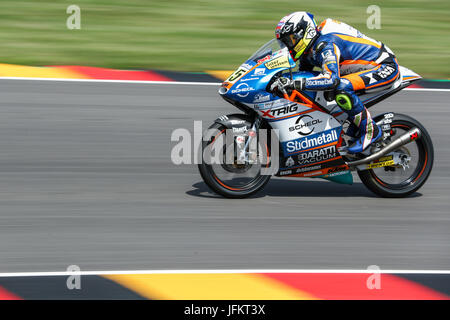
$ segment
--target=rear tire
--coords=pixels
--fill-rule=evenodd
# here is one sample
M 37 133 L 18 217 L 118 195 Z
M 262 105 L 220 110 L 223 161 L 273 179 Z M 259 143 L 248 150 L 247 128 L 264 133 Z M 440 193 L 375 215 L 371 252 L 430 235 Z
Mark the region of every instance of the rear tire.
M 419 128 L 421 132 L 421 137 L 418 139 L 404 146 L 407 148 L 411 144 L 416 144 L 418 151 L 418 165 L 410 177 L 400 183 L 388 183 L 382 180 L 373 169 L 358 171 L 358 175 L 365 186 L 370 190 L 381 197 L 396 198 L 405 197 L 415 192 L 426 182 L 432 170 L 434 158 L 434 151 L 432 141 L 430 136 L 426 129 L 416 120 L 409 116 L 396 113 L 390 127 L 394 129 L 398 128 L 407 131 L 415 127 Z M 382 119 L 383 115 L 374 118 L 376 122 Z

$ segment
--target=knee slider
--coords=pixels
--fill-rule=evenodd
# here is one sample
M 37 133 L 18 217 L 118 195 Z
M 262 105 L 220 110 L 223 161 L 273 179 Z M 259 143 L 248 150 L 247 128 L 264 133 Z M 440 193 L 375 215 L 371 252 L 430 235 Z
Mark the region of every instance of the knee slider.
M 353 108 L 353 104 L 352 100 L 350 96 L 344 92 L 340 92 L 336 94 L 336 96 L 335 100 L 338 106 L 343 109 L 349 111 Z

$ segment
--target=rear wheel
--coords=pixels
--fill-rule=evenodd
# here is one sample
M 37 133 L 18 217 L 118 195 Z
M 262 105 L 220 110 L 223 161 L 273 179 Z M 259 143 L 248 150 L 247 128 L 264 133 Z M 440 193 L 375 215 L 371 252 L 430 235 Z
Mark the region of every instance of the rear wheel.
M 391 166 L 372 169 L 357 172 L 365 186 L 375 193 L 383 197 L 404 197 L 415 192 L 425 183 L 431 172 L 434 158 L 434 151 L 430 135 L 422 125 L 416 120 L 406 115 L 400 114 L 396 114 L 391 124 L 392 132 L 391 141 L 415 127 L 419 128 L 421 132 L 421 137 L 414 141 L 401 147 L 394 151 L 402 160 L 402 165 Z M 376 118 L 375 121 L 381 120 Z
M 249 145 L 245 150 L 244 146 L 250 136 L 248 132 L 235 133 L 221 124 L 214 123 L 207 131 L 201 146 L 202 152 L 202 162 L 198 165 L 200 173 L 205 183 L 215 192 L 227 198 L 245 198 L 261 190 L 270 179 L 271 175 L 263 175 L 261 169 L 269 167 L 269 149 L 267 144 L 261 145 L 256 149 L 258 153 L 252 152 Z M 210 154 L 212 149 L 221 153 L 220 162 L 216 163 L 205 156 Z M 246 161 L 240 157 L 242 149 L 244 150 Z M 257 154 L 261 152 L 265 154 Z

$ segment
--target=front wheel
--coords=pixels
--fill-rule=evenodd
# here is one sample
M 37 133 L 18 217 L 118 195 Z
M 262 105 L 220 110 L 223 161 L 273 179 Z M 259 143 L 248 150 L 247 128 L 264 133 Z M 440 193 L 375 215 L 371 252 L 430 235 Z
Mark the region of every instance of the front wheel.
M 239 130 L 233 130 L 215 122 L 208 130 L 202 142 L 201 148 L 202 160 L 198 167 L 201 175 L 205 183 L 215 192 L 227 198 L 246 198 L 262 189 L 270 179 L 272 175 L 266 175 L 262 174 L 262 168 L 268 168 L 269 164 L 269 149 L 266 144 L 255 149 L 259 152 L 264 152 L 265 155 L 258 154 L 249 150 L 250 146 L 245 149 L 245 144 L 249 138 L 248 132 Z M 211 160 L 207 161 L 205 154 L 216 153 L 221 153 L 219 161 L 215 162 Z M 244 156 L 245 160 L 241 157 Z
M 425 183 L 431 172 L 434 158 L 434 151 L 431 138 L 426 129 L 416 120 L 406 115 L 396 113 L 391 124 L 392 141 L 415 127 L 419 128 L 421 132 L 420 138 L 393 151 L 405 158 L 404 165 L 391 166 L 359 171 L 358 174 L 365 186 L 373 192 L 383 197 L 396 198 L 408 196 L 416 191 Z M 381 119 L 374 118 L 375 122 Z

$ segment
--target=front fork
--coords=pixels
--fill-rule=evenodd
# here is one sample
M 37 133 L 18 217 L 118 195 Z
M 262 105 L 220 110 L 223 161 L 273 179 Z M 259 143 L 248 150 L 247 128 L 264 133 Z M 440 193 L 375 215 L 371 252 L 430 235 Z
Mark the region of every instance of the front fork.
M 253 152 L 258 149 L 257 148 L 257 140 L 256 142 L 256 146 L 255 150 L 250 150 L 248 153 L 247 151 L 251 145 L 251 143 L 255 140 L 253 139 L 257 139 L 257 132 L 258 132 L 262 122 L 262 118 L 257 114 L 254 122 L 251 128 L 247 133 L 248 138 L 245 143 L 245 145 L 241 148 L 242 144 L 237 143 L 239 149 L 238 150 L 238 163 L 252 163 L 257 160 L 257 152 Z M 253 159 L 249 159 L 249 155 L 253 155 Z

